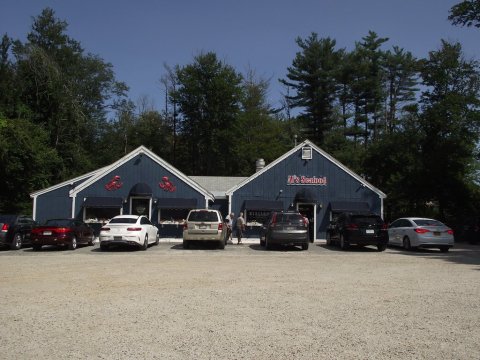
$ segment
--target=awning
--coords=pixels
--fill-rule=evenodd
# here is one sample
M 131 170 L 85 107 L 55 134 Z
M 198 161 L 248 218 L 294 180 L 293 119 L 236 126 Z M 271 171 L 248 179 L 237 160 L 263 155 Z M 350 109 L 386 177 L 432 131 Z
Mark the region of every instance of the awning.
M 351 211 L 366 212 L 370 212 L 370 208 L 367 202 L 361 202 L 339 201 L 335 201 L 330 203 L 331 207 L 331 211 L 336 212 Z
M 118 208 L 122 207 L 123 203 L 123 199 L 122 198 L 114 197 L 87 197 L 84 202 L 83 205 L 84 207 L 105 208 Z
M 148 185 L 144 183 L 138 183 L 132 187 L 129 194 L 131 196 L 152 196 L 152 190 L 149 185 Z
M 315 203 L 317 202 L 317 198 L 315 192 L 308 188 L 302 188 L 296 193 L 295 198 L 295 203 Z
M 244 208 L 248 210 L 275 210 L 279 211 L 283 210 L 283 203 L 282 201 L 262 200 L 245 200 L 244 204 Z
M 159 198 L 157 201 L 157 208 L 181 209 L 193 209 L 197 207 L 197 199 L 193 198 Z

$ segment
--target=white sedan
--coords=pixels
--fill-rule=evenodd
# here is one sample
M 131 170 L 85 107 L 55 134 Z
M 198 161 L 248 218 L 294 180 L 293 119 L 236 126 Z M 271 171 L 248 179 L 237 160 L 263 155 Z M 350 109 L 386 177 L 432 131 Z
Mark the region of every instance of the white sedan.
M 114 217 L 105 225 L 101 228 L 99 236 L 101 250 L 107 250 L 110 245 L 132 245 L 139 246 L 142 250 L 146 250 L 151 242 L 158 246 L 159 238 L 158 228 L 150 222 L 148 218 L 144 216 L 132 215 L 120 215 Z
M 389 239 L 389 244 L 394 245 L 401 246 L 408 250 L 419 247 L 420 248 L 437 248 L 446 253 L 454 244 L 454 236 L 453 230 L 441 222 L 437 220 L 426 218 L 400 218 L 391 223 L 388 229 Z

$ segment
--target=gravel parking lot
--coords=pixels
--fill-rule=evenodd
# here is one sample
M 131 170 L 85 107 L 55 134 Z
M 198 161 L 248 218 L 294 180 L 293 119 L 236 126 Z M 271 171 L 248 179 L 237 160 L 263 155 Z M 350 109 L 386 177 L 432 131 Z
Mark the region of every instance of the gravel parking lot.
M 185 251 L 179 243 L 162 243 L 145 251 L 122 250 L 102 252 L 97 247 L 83 247 L 73 251 L 49 248 L 37 253 L 28 248 L 17 251 L 0 251 L 0 300 L 0 358 L 5 359 L 371 359 L 480 359 L 480 247 L 461 244 L 444 255 L 434 250 L 411 252 L 391 248 L 379 254 L 373 247 L 344 252 L 320 243 L 311 244 L 308 252 L 293 248 L 267 251 L 255 244 L 228 245 L 224 251 L 201 246 Z

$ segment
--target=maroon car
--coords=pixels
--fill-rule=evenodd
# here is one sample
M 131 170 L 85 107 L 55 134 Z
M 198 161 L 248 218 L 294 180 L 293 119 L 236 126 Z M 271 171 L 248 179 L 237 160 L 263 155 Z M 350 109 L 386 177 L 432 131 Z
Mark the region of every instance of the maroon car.
M 49 219 L 44 225 L 33 228 L 31 234 L 31 241 L 33 250 L 40 250 L 43 245 L 53 245 L 66 246 L 71 250 L 75 250 L 78 244 L 84 244 L 93 245 L 94 239 L 95 238 L 93 229 L 82 221 L 74 219 Z

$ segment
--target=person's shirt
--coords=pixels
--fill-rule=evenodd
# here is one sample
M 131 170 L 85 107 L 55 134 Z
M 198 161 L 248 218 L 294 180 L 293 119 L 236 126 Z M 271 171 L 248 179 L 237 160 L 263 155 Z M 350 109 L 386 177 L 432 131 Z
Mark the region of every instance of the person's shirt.
M 233 219 L 231 219 L 230 215 L 227 215 L 225 218 L 225 223 L 229 226 L 233 225 L 232 224 Z
M 245 223 L 244 218 L 240 216 L 237 219 L 236 226 L 239 227 L 243 226 Z

